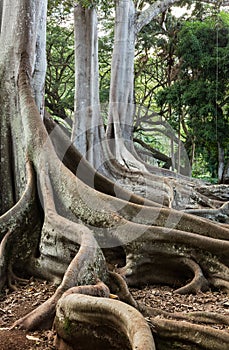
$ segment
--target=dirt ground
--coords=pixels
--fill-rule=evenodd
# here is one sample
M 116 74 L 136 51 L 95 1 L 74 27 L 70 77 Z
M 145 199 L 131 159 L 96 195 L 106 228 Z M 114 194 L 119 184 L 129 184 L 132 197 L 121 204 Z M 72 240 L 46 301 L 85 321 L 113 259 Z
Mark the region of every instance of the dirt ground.
M 0 294 L 0 350 L 54 350 L 54 338 L 55 334 L 53 330 L 40 332 L 27 332 L 20 330 L 8 330 L 14 321 L 35 308 L 53 294 L 55 287 L 47 282 L 43 282 L 31 279 L 26 286 L 18 286 L 18 290 L 13 292 L 5 291 Z M 212 291 L 195 295 L 179 295 L 174 293 L 172 289 L 166 286 L 149 286 L 142 289 L 132 289 L 133 296 L 138 300 L 143 302 L 148 305 L 156 308 L 160 308 L 169 312 L 175 312 L 207 311 L 216 312 L 220 314 L 227 314 L 229 317 L 229 298 L 225 293 Z M 218 325 L 213 325 L 214 328 L 222 329 L 222 327 Z
M 53 345 L 54 339 L 54 331 L 34 332 L 27 332 L 20 330 L 8 330 L 14 322 L 21 317 L 34 309 L 52 295 L 55 290 L 54 286 L 45 282 L 38 281 L 31 279 L 26 286 L 22 286 L 18 285 L 18 290 L 13 292 L 6 290 L 0 295 L 0 350 L 32 350 L 36 349 L 49 350 L 56 349 Z

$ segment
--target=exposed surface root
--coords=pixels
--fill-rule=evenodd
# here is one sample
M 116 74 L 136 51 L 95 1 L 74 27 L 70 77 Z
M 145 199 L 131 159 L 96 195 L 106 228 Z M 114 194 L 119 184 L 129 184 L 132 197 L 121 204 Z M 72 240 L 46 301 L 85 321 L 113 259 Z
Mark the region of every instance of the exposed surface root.
M 15 274 L 12 269 L 12 267 L 9 263 L 8 270 L 8 277 L 7 275 L 8 282 L 7 282 L 9 289 L 14 291 L 17 290 L 17 285 L 16 287 L 15 283 L 18 282 L 21 284 L 27 284 L 29 280 L 21 278 L 15 275 Z
M 24 260 L 34 253 L 32 246 L 36 246 L 36 233 L 39 229 L 39 218 L 37 205 L 35 201 L 36 197 L 35 192 L 34 174 L 30 163 L 28 160 L 26 164 L 27 174 L 27 185 L 19 201 L 9 210 L 0 217 L 0 237 L 1 241 L 0 246 L 0 291 L 4 284 L 7 282 L 10 289 L 15 290 L 16 288 L 12 281 L 16 279 L 13 273 L 13 267 L 15 260 L 15 256 L 17 256 L 17 266 L 19 263 L 19 259 Z M 29 253 L 21 253 L 22 247 L 28 251 Z
M 165 338 L 168 340 L 176 342 L 183 341 L 190 344 L 198 349 L 219 350 L 227 350 L 229 342 L 229 334 L 224 331 L 220 331 L 207 326 L 197 325 L 187 322 L 183 321 L 183 322 L 165 319 L 159 317 L 151 319 L 151 321 L 153 328 L 153 332 L 157 335 L 155 336 L 161 338 Z
M 226 202 L 217 209 L 203 209 L 189 210 L 185 210 L 184 212 L 192 214 L 206 218 L 216 222 L 219 222 L 225 224 L 229 224 L 229 202 Z
M 69 265 L 65 273 L 62 281 L 60 285 L 57 289 L 54 295 L 43 304 L 16 322 L 12 327 L 19 327 L 24 329 L 51 328 L 55 314 L 56 303 L 65 292 L 78 284 L 86 285 L 88 280 L 96 283 L 97 277 L 96 261 L 99 260 L 101 264 L 99 267 L 102 271 L 102 260 L 98 258 L 99 251 L 96 243 L 90 231 L 83 226 L 83 230 L 80 225 L 72 223 L 73 229 L 81 229 L 82 236 L 80 237 L 81 245 L 79 250 L 75 257 Z M 79 287 L 79 290 L 84 290 L 84 287 Z M 105 280 L 105 270 L 103 270 L 104 278 Z M 59 218 L 56 215 L 56 220 Z M 64 224 L 62 221 L 63 227 L 64 229 Z M 89 289 L 85 287 L 88 292 Z
M 101 192 L 109 195 L 115 197 L 134 203 L 142 205 L 155 206 L 159 206 L 158 204 L 146 199 L 136 195 L 115 183 L 106 177 L 96 171 L 91 165 L 78 151 L 73 145 L 70 140 L 59 126 L 49 117 L 47 112 L 46 114 L 45 121 L 45 125 L 49 134 L 50 139 L 51 139 L 56 152 L 60 159 L 63 163 L 73 174 L 77 174 L 77 177 L 91 187 Z
M 9 230 L 10 227 L 12 232 L 16 228 L 21 226 L 26 220 L 26 218 L 31 209 L 31 206 L 35 198 L 35 181 L 34 174 L 31 163 L 26 159 L 26 163 L 27 183 L 25 189 L 21 197 L 15 205 L 0 217 L 0 242 L 4 236 Z
M 18 289 L 17 288 L 15 284 L 16 281 L 26 283 L 29 281 L 27 280 L 19 277 L 14 274 L 13 270 L 14 258 L 14 254 L 16 254 L 13 244 L 15 237 L 15 232 L 8 231 L 5 235 L 1 242 L 0 247 L 0 290 L 2 289 L 4 285 L 8 286 L 10 290 L 14 291 Z
M 58 334 L 58 338 L 56 344 L 59 349 L 63 342 L 71 345 L 69 349 L 75 349 L 74 344 L 78 343 L 83 345 L 80 349 L 103 349 L 107 348 L 118 349 L 153 350 L 155 349 L 153 338 L 149 327 L 141 314 L 132 307 L 125 304 L 119 301 L 103 298 L 98 298 L 81 295 L 76 295 L 72 294 L 62 298 L 58 303 L 55 323 L 55 327 Z M 66 330 L 66 322 L 68 319 L 68 325 Z M 62 337 L 62 343 L 60 340 Z
M 120 300 L 136 308 L 138 308 L 138 304 L 137 303 L 131 294 L 127 285 L 123 277 L 119 274 L 115 272 L 109 272 L 109 284 L 111 291 L 118 295 Z
M 183 294 L 196 293 L 200 291 L 205 291 L 209 289 L 209 284 L 207 280 L 204 276 L 202 271 L 199 265 L 192 260 L 190 259 L 184 258 L 180 258 L 181 262 L 182 263 L 187 266 L 193 271 L 194 275 L 194 277 L 192 281 L 185 286 L 184 286 L 180 288 L 175 291 L 177 293 Z
M 196 323 L 209 325 L 211 324 L 215 325 L 213 324 L 229 325 L 229 319 L 228 315 L 222 315 L 217 313 L 209 312 L 200 312 L 196 311 L 198 312 L 192 312 L 184 314 L 182 313 L 175 313 L 171 315 L 172 314 L 167 313 L 166 317 L 172 317 L 177 320 L 181 320 L 192 321 Z
M 229 295 L 229 281 L 222 278 L 212 277 L 210 280 L 213 286 L 215 286 L 217 288 L 221 288 L 228 292 Z
M 228 256 L 229 252 L 229 228 L 212 223 L 208 220 L 167 208 L 161 208 L 151 203 L 152 207 L 143 207 L 137 197 L 130 198 L 133 203 L 128 203 L 125 191 L 120 193 L 121 200 L 114 198 L 115 186 L 110 189 L 113 197 L 96 191 L 84 183 L 65 167 L 58 157 L 40 118 L 29 85 L 29 74 L 26 70 L 27 62 L 22 62 L 20 69 L 19 83 L 20 110 L 23 116 L 23 126 L 25 130 L 26 140 L 37 176 L 44 212 L 44 221 L 40 236 L 39 255 L 34 258 L 31 270 L 42 277 L 62 280 L 53 297 L 26 316 L 14 323 L 13 327 L 31 329 L 51 327 L 58 303 L 55 325 L 58 333 L 57 346 L 69 343 L 73 344 L 76 339 L 88 339 L 94 350 L 93 339 L 97 337 L 98 345 L 110 344 L 117 349 L 117 335 L 114 331 L 114 326 L 121 332 L 120 343 L 126 349 L 151 350 L 155 349 L 151 332 L 143 317 L 132 306 L 153 316 L 150 320 L 157 337 L 166 337 L 170 339 L 177 339 L 209 349 L 227 349 L 229 335 L 225 332 L 216 331 L 212 332 L 212 328 L 195 325 L 190 322 L 180 322 L 186 318 L 181 315 L 179 321 L 161 311 L 144 308 L 133 299 L 123 278 L 114 273 L 108 273 L 101 248 L 103 241 L 107 247 L 107 241 L 118 242 L 124 247 L 127 258 L 126 265 L 121 271 L 130 285 L 147 283 L 153 281 L 186 286 L 176 290 L 181 293 L 194 292 L 207 288 L 209 283 L 215 286 L 224 287 L 229 290 Z M 161 203 L 168 204 L 175 192 L 172 184 L 174 180 L 161 181 L 160 177 L 147 174 L 145 178 L 148 186 L 154 190 L 153 183 L 158 180 L 159 184 L 155 183 L 155 196 L 157 200 L 163 195 Z M 3 247 L 5 257 L 5 248 L 16 231 L 5 231 L 9 223 L 6 219 L 7 213 L 4 218 Z M 212 208 L 217 204 L 215 199 L 205 200 L 204 194 L 197 199 Z M 209 322 L 213 321 L 214 315 L 191 315 L 199 321 L 205 318 Z M 111 292 L 118 295 L 120 299 L 131 305 L 109 299 L 110 291 L 107 286 L 111 287 Z M 179 191 L 189 199 L 191 185 L 186 189 L 183 182 Z M 102 177 L 96 176 L 97 188 L 102 192 Z M 128 181 L 137 175 L 128 170 Z M 30 220 L 35 210 L 26 210 Z M 13 266 L 9 257 L 4 266 Z M 105 334 L 100 332 L 98 324 L 105 328 Z M 101 298 L 85 296 L 81 293 L 87 293 Z M 106 184 L 106 192 L 109 193 L 109 180 Z M 18 241 L 20 245 L 21 231 L 19 230 Z M 137 179 L 138 185 L 142 185 L 142 179 Z M 177 205 L 181 203 L 181 199 L 177 198 Z M 75 324 L 81 325 L 76 329 Z
M 9 236 L 10 238 L 11 232 L 12 231 L 8 231 L 3 238 L 0 245 L 0 290 L 2 289 L 5 284 L 6 283 L 11 284 L 10 277 L 10 273 L 9 273 L 11 265 L 10 266 L 10 261 L 7 261 L 5 255 L 7 251 L 7 245 Z M 10 288 L 13 289 L 13 288 L 14 287 Z M 12 265 L 12 262 L 11 263 Z
M 228 201 L 229 199 L 229 187 L 228 185 L 220 184 L 222 185 L 218 185 L 202 186 L 196 189 L 203 194 L 209 198 L 216 199 L 223 201 Z

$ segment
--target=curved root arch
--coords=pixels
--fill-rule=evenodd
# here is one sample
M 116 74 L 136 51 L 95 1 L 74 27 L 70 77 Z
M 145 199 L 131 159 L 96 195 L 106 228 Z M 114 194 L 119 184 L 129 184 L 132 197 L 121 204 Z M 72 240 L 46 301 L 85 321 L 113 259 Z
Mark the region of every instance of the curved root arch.
M 39 210 L 36 201 L 37 200 L 34 173 L 30 162 L 26 159 L 26 164 L 27 182 L 26 187 L 19 201 L 9 210 L 0 217 L 0 233 L 1 237 L 0 250 L 0 291 L 6 283 L 10 289 L 15 290 L 16 288 L 13 283 L 17 280 L 23 280 L 16 276 L 13 271 L 13 267 L 17 255 L 17 265 L 19 265 L 19 259 L 22 265 L 33 255 L 36 249 L 36 245 L 39 239 L 40 225 Z M 24 248 L 27 253 L 19 251 Z
M 114 349 L 118 349 L 155 350 L 153 338 L 149 327 L 143 316 L 134 308 L 119 301 L 108 299 L 104 299 L 81 295 L 73 295 L 63 296 L 57 305 L 57 309 L 55 323 L 55 327 L 58 333 L 65 342 L 72 344 L 79 337 L 82 342 L 81 344 L 85 344 L 84 350 L 94 348 L 97 339 L 99 339 L 99 344 L 101 349 L 108 344 Z M 66 330 L 66 320 L 68 320 L 68 330 Z M 93 347 L 88 346 L 92 341 Z

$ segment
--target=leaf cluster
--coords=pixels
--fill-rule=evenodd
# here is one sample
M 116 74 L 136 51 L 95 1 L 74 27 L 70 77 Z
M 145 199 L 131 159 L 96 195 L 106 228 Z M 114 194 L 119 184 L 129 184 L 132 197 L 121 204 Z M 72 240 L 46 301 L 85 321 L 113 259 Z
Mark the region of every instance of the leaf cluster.
M 217 152 L 218 142 L 225 150 L 225 154 L 229 153 L 229 123 L 228 102 L 229 82 L 228 78 L 229 70 L 229 15 L 223 12 L 215 16 L 211 16 L 200 21 L 191 19 L 184 21 L 177 35 L 175 54 L 178 72 L 174 81 L 168 86 L 162 89 L 157 95 L 157 102 L 161 109 L 168 105 L 172 108 L 172 123 L 176 125 L 176 120 L 184 117 L 189 136 L 195 139 L 197 153 L 202 153 L 208 156 L 209 164 L 215 163 L 216 167 Z

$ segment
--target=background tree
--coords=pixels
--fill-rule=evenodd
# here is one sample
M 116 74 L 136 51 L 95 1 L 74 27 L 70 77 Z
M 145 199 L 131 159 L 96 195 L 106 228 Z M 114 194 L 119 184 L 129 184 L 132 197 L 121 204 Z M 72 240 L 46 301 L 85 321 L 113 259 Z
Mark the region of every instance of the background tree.
M 218 177 L 219 182 L 222 182 L 223 171 L 227 159 L 228 147 L 228 117 L 227 104 L 228 82 L 227 76 L 228 66 L 228 16 L 225 12 L 212 17 L 208 17 L 203 21 L 185 21 L 178 33 L 177 38 L 176 53 L 179 60 L 176 65 L 176 79 L 174 83 L 160 91 L 158 99 L 159 104 L 164 108 L 166 103 L 172 107 L 172 113 L 170 119 L 174 127 L 181 125 L 180 126 L 191 148 L 189 151 L 193 158 L 195 152 L 198 158 L 201 154 L 204 159 L 208 159 L 209 169 L 212 177 Z
M 134 65 L 135 39 L 140 30 L 161 12 L 166 10 L 175 1 L 152 3 L 147 9 L 140 11 L 136 19 L 135 14 L 136 10 L 133 1 L 117 1 L 115 5 L 115 11 L 114 48 L 112 56 L 109 108 L 106 133 L 105 135 L 100 110 L 98 88 L 98 74 L 97 69 L 93 75 L 81 74 L 80 72 L 90 72 L 92 67 L 98 67 L 98 55 L 93 38 L 97 35 L 97 27 L 93 27 L 92 35 L 83 40 L 82 37 L 76 36 L 76 47 L 84 47 L 86 42 L 91 43 L 90 50 L 94 51 L 93 62 L 87 59 L 88 55 L 81 50 L 77 55 L 76 64 L 76 81 L 79 86 L 90 86 L 88 97 L 79 95 L 83 92 L 77 88 L 75 101 L 79 101 L 76 105 L 72 138 L 83 154 L 99 171 L 137 194 L 145 195 L 152 201 L 161 203 L 161 197 L 165 204 L 177 205 L 173 200 L 174 196 L 172 189 L 173 185 L 169 180 L 164 183 L 158 175 L 158 168 L 150 167 L 140 159 L 134 149 L 132 137 L 134 110 Z M 96 17 L 96 12 L 94 7 L 83 6 L 79 3 L 76 7 L 76 13 L 81 7 L 88 18 L 91 14 Z M 81 16 L 75 14 L 75 28 L 82 27 Z M 79 118 L 79 113 L 84 110 L 91 118 Z M 190 195 L 185 195 L 186 189 L 179 198 L 184 198 L 187 202 Z M 89 107 L 93 101 L 94 106 L 98 104 L 97 110 Z M 174 177 L 169 171 L 163 173 L 170 177 Z M 145 183 L 144 190 L 141 183 Z M 87 69 L 84 63 L 87 62 Z
M 135 84 L 136 94 L 136 102 L 141 106 L 145 106 L 145 108 L 140 107 L 142 113 L 136 113 L 134 131 L 135 129 L 135 142 L 143 147 L 141 152 L 148 148 L 148 156 L 150 151 L 152 156 L 157 159 L 160 165 L 166 168 L 170 168 L 178 170 L 178 163 L 177 156 L 174 149 L 179 147 L 180 142 L 177 135 L 172 130 L 166 122 L 168 121 L 178 133 L 178 129 L 172 125 L 177 123 L 171 117 L 171 108 L 167 108 L 162 115 L 163 119 L 159 115 L 160 110 L 157 105 L 155 98 L 157 91 L 171 85 L 173 79 L 172 74 L 175 64 L 176 35 L 178 28 L 180 19 L 174 16 L 169 8 L 159 16 L 154 22 L 150 23 L 141 31 L 138 45 L 140 49 L 140 55 L 137 56 L 136 63 L 136 80 Z M 186 163 L 186 168 L 182 169 L 181 165 L 179 165 L 179 172 L 189 175 L 189 167 Z M 142 49 L 146 54 L 141 55 Z

